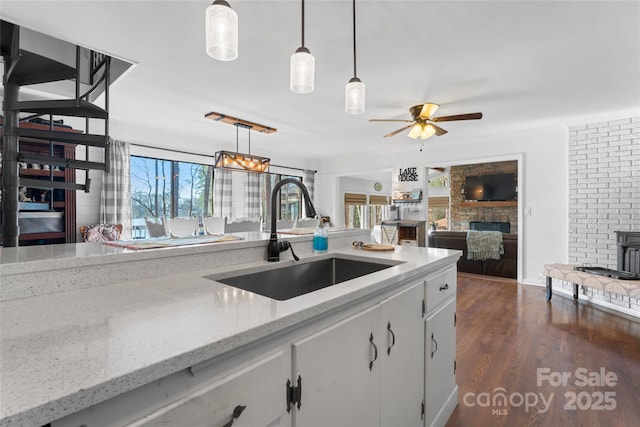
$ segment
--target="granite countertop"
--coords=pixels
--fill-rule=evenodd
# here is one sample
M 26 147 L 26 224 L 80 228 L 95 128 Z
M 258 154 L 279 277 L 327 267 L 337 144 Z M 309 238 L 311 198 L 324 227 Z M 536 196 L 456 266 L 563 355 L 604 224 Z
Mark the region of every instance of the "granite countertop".
M 329 254 L 341 254 L 346 257 L 362 257 L 403 262 L 390 268 L 285 301 L 277 301 L 215 282 L 203 277 L 240 268 L 238 266 L 177 270 L 172 274 L 113 283 L 4 301 L 0 303 L 0 426 L 44 424 L 145 384 L 293 326 L 315 316 L 358 300 L 400 281 L 455 262 L 460 255 L 458 250 L 396 247 L 395 252 L 383 253 L 366 252 L 344 245 L 330 250 Z M 53 259 L 90 263 L 100 259 L 100 251 L 117 259 L 125 254 L 117 248 L 98 246 L 85 250 L 75 245 L 75 251 L 70 247 L 55 249 L 42 247 L 41 252 L 52 251 L 30 267 L 38 269 Z M 26 269 L 30 261 L 17 259 L 6 263 L 3 249 L 3 268 Z M 184 247 L 145 252 L 135 252 L 134 256 L 151 259 L 164 250 L 180 253 Z M 269 265 L 265 260 L 242 264 L 242 268 Z M 280 264 L 292 264 L 293 260 L 285 259 Z M 224 245 L 239 245 L 233 241 Z M 204 249 L 190 248 L 196 252 Z

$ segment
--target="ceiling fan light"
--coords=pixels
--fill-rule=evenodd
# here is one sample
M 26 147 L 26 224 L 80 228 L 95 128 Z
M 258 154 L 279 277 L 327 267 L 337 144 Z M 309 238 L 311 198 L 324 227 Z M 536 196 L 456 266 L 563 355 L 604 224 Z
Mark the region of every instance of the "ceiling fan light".
M 313 56 L 306 47 L 299 47 L 291 57 L 290 66 L 290 89 L 295 93 L 304 94 L 313 92 L 314 88 L 315 66 L 315 60 Z
M 424 103 L 423 106 L 419 115 L 419 117 L 427 119 L 432 117 L 433 114 L 438 110 L 439 106 L 438 104 L 428 103 Z
M 417 139 L 419 138 L 422 132 L 422 129 L 423 125 L 419 123 L 415 123 L 417 124 L 413 125 L 408 135 L 410 138 Z
M 232 9 L 227 1 L 223 0 L 215 0 L 206 10 L 206 51 L 209 56 L 222 61 L 228 61 L 235 60 L 238 56 L 238 17 L 236 12 Z
M 435 134 L 435 128 L 429 124 L 425 124 L 427 125 L 424 125 L 422 131 L 420 135 L 420 139 L 424 140 L 429 138 Z
M 358 77 L 353 77 L 346 86 L 345 91 L 345 112 L 349 114 L 362 114 L 365 110 L 365 85 Z

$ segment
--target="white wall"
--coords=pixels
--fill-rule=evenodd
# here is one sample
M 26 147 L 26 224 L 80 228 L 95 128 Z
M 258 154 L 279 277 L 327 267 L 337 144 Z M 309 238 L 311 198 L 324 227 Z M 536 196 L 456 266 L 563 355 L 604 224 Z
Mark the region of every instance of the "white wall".
M 332 209 L 331 220 L 333 226 L 340 227 L 344 227 L 344 193 L 353 193 L 371 195 L 380 195 L 391 196 L 391 189 L 383 184 L 381 191 L 375 190 L 374 185 L 377 181 L 344 176 L 337 179 L 337 192 L 338 202 L 334 205 L 335 209 Z M 318 209 L 323 209 L 327 208 L 327 203 L 323 203 L 321 206 L 320 203 Z M 316 194 L 316 200 L 318 200 L 318 196 Z
M 473 163 L 522 158 L 521 169 L 522 179 L 519 190 L 519 200 L 523 205 L 525 212 L 530 209 L 531 215 L 526 215 L 522 220 L 523 262 L 521 275 L 523 282 L 542 283 L 541 275 L 544 263 L 567 262 L 568 209 L 568 130 L 563 124 L 551 127 L 502 135 L 470 141 L 457 141 L 447 136 L 428 141 L 420 153 L 417 144 L 414 150 L 391 156 L 368 156 L 363 154 L 355 165 L 350 160 L 337 157 L 319 165 L 323 184 L 329 184 L 339 176 L 355 172 L 354 166 L 364 172 L 368 169 L 396 168 L 410 164 L 415 164 L 423 169 L 428 166 L 438 167 L 453 164 Z M 324 190 L 317 193 L 319 206 L 328 206 L 332 203 L 335 216 L 341 207 L 336 195 Z

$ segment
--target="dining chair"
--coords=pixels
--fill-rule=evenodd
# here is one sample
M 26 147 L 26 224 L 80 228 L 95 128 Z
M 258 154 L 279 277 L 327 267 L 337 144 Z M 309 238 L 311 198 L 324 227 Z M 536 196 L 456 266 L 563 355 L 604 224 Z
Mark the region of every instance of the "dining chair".
M 295 228 L 294 227 L 294 220 L 277 220 L 276 223 L 276 230 L 291 229 Z
M 314 218 L 307 218 L 303 219 L 296 219 L 294 223 L 293 228 L 314 228 L 318 225 L 318 220 Z
M 260 217 L 256 219 L 246 219 L 233 222 L 227 222 L 225 226 L 225 233 L 241 232 L 245 232 L 260 231 L 261 223 Z
M 183 218 L 179 217 L 177 218 L 167 218 L 166 223 L 171 237 L 185 237 L 192 236 L 197 234 L 198 230 L 199 223 L 197 218 Z
M 161 217 L 159 223 L 157 217 L 150 220 L 146 217 L 144 217 L 145 223 L 147 230 L 147 237 L 151 238 L 160 237 L 168 237 L 169 234 L 166 222 L 164 217 Z
M 203 223 L 206 233 L 211 235 L 216 234 L 221 234 L 225 233 L 226 217 L 203 217 Z

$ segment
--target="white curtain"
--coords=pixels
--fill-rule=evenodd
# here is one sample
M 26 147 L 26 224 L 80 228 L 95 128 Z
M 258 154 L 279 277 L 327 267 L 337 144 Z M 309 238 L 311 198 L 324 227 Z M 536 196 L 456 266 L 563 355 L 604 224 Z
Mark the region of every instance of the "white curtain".
M 102 223 L 107 224 L 121 224 L 123 228 L 121 239 L 131 239 L 132 231 L 131 185 L 130 184 L 130 143 L 109 138 L 110 146 L 109 154 L 110 168 L 109 173 L 105 172 L 102 182 L 102 192 L 100 212 Z
M 304 170 L 303 173 L 303 182 L 308 191 L 310 197 L 313 203 L 314 199 L 315 176 L 316 171 L 312 170 Z
M 221 217 L 226 217 L 231 219 L 232 215 L 232 172 L 224 169 L 216 168 L 214 171 L 214 216 Z
M 254 173 L 246 173 L 246 192 L 245 203 L 246 207 L 245 209 L 247 217 L 252 218 L 259 218 L 261 215 L 261 197 L 260 174 Z

